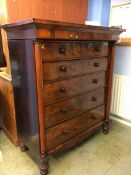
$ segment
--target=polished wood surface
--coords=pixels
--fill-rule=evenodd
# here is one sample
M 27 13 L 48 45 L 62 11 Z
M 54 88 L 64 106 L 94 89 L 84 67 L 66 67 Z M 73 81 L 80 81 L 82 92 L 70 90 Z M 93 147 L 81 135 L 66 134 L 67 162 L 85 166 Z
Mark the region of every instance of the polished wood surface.
M 16 116 L 14 102 L 14 97 L 12 83 L 10 76 L 8 75 L 3 71 L 1 71 L 0 74 L 0 116 L 2 119 L 2 127 L 4 131 L 11 141 L 12 141 L 17 147 L 19 143 L 18 138 L 16 122 Z
M 68 23 L 57 22 L 35 19 L 25 21 L 2 26 L 7 32 L 9 42 L 9 46 L 11 61 L 13 81 L 13 85 L 15 97 L 15 104 L 17 111 L 17 121 L 19 128 L 18 130 L 21 143 L 21 150 L 26 151 L 27 149 L 29 154 L 34 157 L 40 168 L 40 172 L 44 175 L 48 173 L 48 157 L 57 152 L 69 148 L 78 144 L 83 141 L 99 128 L 102 126 L 105 135 L 109 129 L 109 113 L 112 77 L 114 54 L 114 43 L 119 38 L 119 34 L 125 30 L 119 29 L 114 29 L 106 27 L 81 25 Z M 53 1 L 50 1 L 52 7 Z
M 35 0 L 0 0 L 0 25 L 19 21 L 24 20 L 31 18 L 36 18 L 48 20 L 66 22 L 71 22 L 79 24 L 84 24 L 87 19 L 88 4 L 88 0 L 41 0 L 37 0 L 37 4 Z M 3 49 L 7 65 L 6 73 L 11 74 L 11 68 L 9 54 L 7 43 L 7 38 L 6 33 L 2 30 Z M 77 12 L 78 10 L 79 8 L 79 13 L 74 13 L 74 11 Z
M 121 32 L 126 31 L 122 29 L 116 29 L 107 27 L 97 26 L 93 26 L 81 24 L 67 23 L 55 21 L 53 21 L 38 19 L 33 18 L 25 21 L 22 21 L 15 23 L 3 25 L 2 27 L 7 31 L 8 39 L 29 39 L 33 38 L 42 39 L 53 39 L 77 40 L 98 40 L 105 41 L 106 38 L 106 40 L 115 41 L 119 39 L 119 36 Z M 14 35 L 14 30 L 16 27 L 17 26 L 18 31 L 17 29 Z M 24 26 L 25 26 L 26 24 L 26 29 Z M 24 27 L 24 31 L 23 28 L 23 27 Z
M 108 54 L 108 43 L 106 42 L 83 42 L 81 54 L 81 57 L 87 58 L 88 57 L 92 57 L 99 56 L 97 57 L 102 56 L 107 56 Z
M 89 90 L 93 90 L 101 87 L 105 87 L 106 85 L 106 76 L 105 72 L 101 72 L 99 73 L 94 73 L 89 75 L 87 74 L 83 76 L 84 75 L 77 76 L 77 77 L 59 81 L 53 82 L 48 83 L 44 85 L 44 95 L 46 103 L 47 104 L 54 102 L 71 97 L 71 96 L 75 96 L 89 91 Z
M 3 51 L 2 38 L 1 33 L 1 29 L 0 32 L 0 67 L 5 67 L 6 65 L 6 61 Z
M 103 120 L 104 116 L 104 106 L 97 108 L 93 110 L 89 111 L 79 115 L 76 117 L 70 120 L 66 121 L 63 123 L 55 126 L 48 129 L 47 128 L 46 137 L 46 144 L 47 150 L 49 150 L 55 147 L 61 143 L 62 143 L 67 140 L 71 139 L 71 137 L 75 136 L 80 133 L 98 123 Z
M 43 72 L 44 78 L 43 76 L 44 81 L 49 81 L 57 79 L 61 79 L 63 78 L 70 77 L 83 74 L 91 73 L 101 71 L 106 71 L 107 69 L 107 58 L 105 57 L 101 58 L 97 58 L 85 59 L 80 60 L 66 61 L 57 62 L 47 63 L 43 64 Z
M 86 111 L 90 109 L 101 105 L 104 104 L 104 89 L 99 89 L 101 90 L 95 91 L 89 94 L 85 94 L 72 98 L 68 100 L 64 100 L 64 101 L 53 104 L 45 107 L 45 112 L 46 118 L 45 116 L 46 122 L 46 127 L 56 124 L 60 122 L 68 119 L 82 112 Z
M 49 20 L 59 21 L 70 22 L 79 23 L 83 23 L 85 22 L 87 18 L 88 0 L 45 0 L 37 0 L 37 4 L 36 1 L 36 0 L 12 0 L 6 0 L 8 16 L 8 23 L 27 19 L 32 18 L 37 18 Z M 79 9 L 79 13 L 77 13 L 78 11 Z
M 43 62 L 50 61 L 65 60 L 69 60 L 73 58 L 80 58 L 81 54 L 81 44 L 83 43 L 77 42 L 48 42 L 44 43 L 44 41 L 41 46 L 42 49 L 41 50 L 42 54 Z

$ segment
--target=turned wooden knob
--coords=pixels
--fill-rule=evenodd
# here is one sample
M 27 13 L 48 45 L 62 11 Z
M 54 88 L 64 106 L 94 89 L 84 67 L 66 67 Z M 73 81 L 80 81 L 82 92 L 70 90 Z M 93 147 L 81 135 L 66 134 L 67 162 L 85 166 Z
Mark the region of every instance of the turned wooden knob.
M 66 113 L 70 110 L 66 107 L 65 107 L 61 109 L 62 114 L 63 113 Z
M 100 66 L 99 62 L 95 62 L 94 65 L 94 67 L 99 67 Z
M 92 97 L 92 101 L 97 101 L 97 98 L 96 97 Z
M 97 117 L 96 115 L 92 115 L 92 119 L 95 119 L 96 121 Z
M 100 51 L 100 47 L 96 47 L 98 46 L 94 47 L 94 49 L 97 53 L 98 52 Z
M 64 129 L 62 132 L 62 134 L 68 134 L 70 132 L 68 130 Z
M 92 82 L 96 84 L 98 83 L 98 79 L 93 79 Z
M 61 72 L 66 72 L 66 66 L 60 66 L 59 69 Z
M 61 46 L 59 49 L 59 53 L 63 54 L 67 51 L 66 50 L 65 46 Z
M 65 91 L 66 93 L 66 88 L 64 87 L 60 87 L 60 92 L 64 93 Z

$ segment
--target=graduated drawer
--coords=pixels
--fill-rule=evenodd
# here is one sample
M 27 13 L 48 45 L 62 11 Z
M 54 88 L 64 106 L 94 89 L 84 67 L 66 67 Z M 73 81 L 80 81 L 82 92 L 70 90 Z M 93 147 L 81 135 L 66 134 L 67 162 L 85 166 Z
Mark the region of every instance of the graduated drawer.
M 43 61 L 47 61 L 60 60 L 65 59 L 80 58 L 81 52 L 81 42 L 47 42 L 42 45 L 43 49 L 42 50 L 42 57 Z
M 103 106 L 96 108 L 87 112 L 81 114 L 76 117 L 66 121 L 60 124 L 50 128 L 46 130 L 46 146 L 47 150 L 49 150 L 55 147 L 69 139 L 70 139 L 75 136 L 93 126 L 94 126 L 104 120 L 104 106 Z
M 103 56 L 108 56 L 108 43 L 106 42 L 99 42 L 93 41 L 95 42 L 83 42 L 82 46 L 81 55 L 81 56 L 85 58 L 88 57 Z
M 64 61 L 48 63 L 43 63 L 43 71 L 44 77 L 43 75 L 44 81 L 50 81 L 52 80 L 64 78 L 78 75 L 83 74 L 95 72 L 100 71 L 106 71 L 107 69 L 107 58 L 105 57 L 101 58 L 95 58 L 79 60 L 68 61 Z
M 100 73 L 88 75 L 85 75 L 74 78 L 63 80 L 55 82 L 51 82 L 47 84 L 44 85 L 44 90 L 45 102 L 46 104 L 50 103 L 67 98 L 74 95 L 80 94 L 89 90 L 95 89 L 100 87 L 104 87 L 106 84 L 106 73 L 104 72 L 102 72 Z
M 56 103 L 51 105 L 45 106 L 45 123 L 46 127 L 48 127 L 52 125 L 54 125 L 60 122 L 68 119 L 84 111 L 86 111 L 90 109 L 104 104 L 104 88 L 98 90 L 88 94 L 84 94 L 70 99 L 59 102 Z

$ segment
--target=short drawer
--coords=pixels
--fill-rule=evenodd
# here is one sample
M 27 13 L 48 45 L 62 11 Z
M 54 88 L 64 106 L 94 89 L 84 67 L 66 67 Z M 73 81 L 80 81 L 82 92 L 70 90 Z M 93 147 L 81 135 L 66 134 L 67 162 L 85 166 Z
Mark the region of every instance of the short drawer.
M 49 81 L 63 78 L 70 77 L 82 74 L 90 73 L 100 71 L 106 71 L 107 69 L 107 58 L 105 57 L 101 58 L 97 58 L 87 59 L 80 60 L 66 61 L 55 62 L 49 63 L 43 63 L 43 67 L 44 81 Z
M 103 121 L 104 117 L 104 106 L 103 106 L 96 108 L 87 112 L 83 113 L 76 117 L 72 119 L 66 121 L 60 124 L 50 128 L 46 130 L 46 146 L 47 150 L 50 150 L 55 147 L 69 139 L 90 128 L 93 126 L 94 126 L 102 121 Z
M 80 58 L 81 52 L 81 42 L 47 42 L 41 45 L 42 49 L 42 57 L 43 61 L 49 61 L 60 60 L 65 59 Z
M 104 89 L 100 89 L 98 90 L 93 92 L 89 94 L 84 94 L 70 99 L 59 102 L 56 103 L 51 105 L 45 106 L 45 123 L 46 127 L 48 127 L 56 124 L 60 122 L 68 119 L 84 111 L 86 111 L 90 109 L 104 104 Z
M 83 93 L 89 90 L 92 90 L 101 87 L 105 87 L 106 83 L 106 73 L 104 72 L 102 72 L 100 73 L 88 75 L 85 75 L 74 78 L 63 80 L 55 82 L 51 82 L 47 84 L 44 85 L 44 90 L 45 102 L 46 104 L 50 103 L 67 98 L 71 96 Z
M 81 56 L 85 58 L 88 57 L 103 56 L 108 56 L 108 43 L 106 42 L 97 42 L 93 41 L 95 42 L 83 42 L 82 46 L 81 55 Z

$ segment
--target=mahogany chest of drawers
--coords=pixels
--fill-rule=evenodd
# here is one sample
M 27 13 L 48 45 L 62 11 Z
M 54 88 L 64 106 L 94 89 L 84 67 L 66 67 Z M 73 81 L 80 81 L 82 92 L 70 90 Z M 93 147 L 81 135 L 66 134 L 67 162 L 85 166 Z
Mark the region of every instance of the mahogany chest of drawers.
M 40 168 L 41 174 L 47 174 L 48 170 L 48 156 L 57 152 L 72 147 L 88 138 L 92 133 L 100 127 L 103 128 L 104 134 L 108 132 L 110 100 L 114 54 L 114 44 L 119 38 L 119 34 L 124 30 L 103 27 L 99 27 L 56 22 L 33 19 L 26 21 L 20 22 L 3 26 L 3 28 L 7 31 L 9 48 L 11 63 L 11 67 L 14 90 L 18 132 L 22 150 L 27 152 L 39 164 Z

